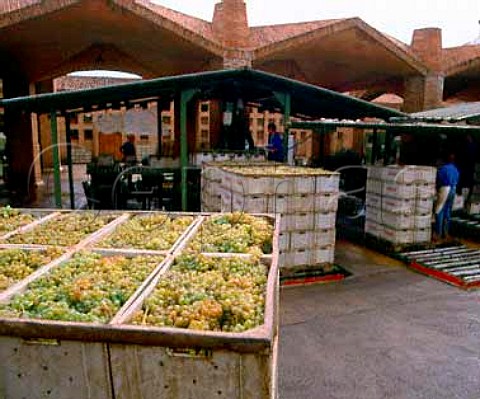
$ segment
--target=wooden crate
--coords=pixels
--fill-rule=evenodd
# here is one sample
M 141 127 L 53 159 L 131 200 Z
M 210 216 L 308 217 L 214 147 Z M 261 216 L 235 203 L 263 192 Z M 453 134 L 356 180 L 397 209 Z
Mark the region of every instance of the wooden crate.
M 278 311 L 278 218 L 270 217 L 275 226 L 273 241 L 273 254 L 262 258 L 269 266 L 266 295 L 264 324 L 244 333 L 226 333 L 206 332 L 176 329 L 158 329 L 147 327 L 125 325 L 117 322 L 129 315 L 166 269 L 185 248 L 197 232 L 206 215 L 201 215 L 169 251 L 165 251 L 165 259 L 143 283 L 119 311 L 109 324 L 82 323 L 29 319 L 0 319 L 0 394 L 7 398 L 71 398 L 73 393 L 75 398 L 157 398 L 160 392 L 167 398 L 187 398 L 212 395 L 233 398 L 276 398 Z M 24 280 L 16 288 L 0 298 L 4 302 L 8 302 L 14 293 L 22 291 L 29 283 L 59 265 L 60 261 L 56 260 L 39 273 Z M 102 235 L 96 233 L 95 239 L 88 237 L 83 243 L 84 247 L 91 247 Z M 185 347 L 198 349 L 195 355 L 185 352 Z M 63 261 L 81 248 L 76 247 L 69 251 Z M 132 256 L 146 251 L 125 251 Z M 119 252 L 115 250 L 99 250 L 103 253 Z M 233 256 L 227 254 L 211 256 Z
M 117 399 L 141 397 L 145 399 L 162 397 L 167 399 L 212 397 L 276 399 L 276 374 L 278 303 L 278 270 L 275 256 L 263 258 L 270 263 L 265 304 L 265 321 L 263 325 L 243 333 L 228 333 L 132 325 L 126 324 L 133 313 L 140 308 L 161 277 L 156 278 L 126 313 L 114 322 L 116 328 L 126 337 L 144 336 L 148 340 L 140 342 L 113 343 L 109 345 L 111 361 L 113 384 Z

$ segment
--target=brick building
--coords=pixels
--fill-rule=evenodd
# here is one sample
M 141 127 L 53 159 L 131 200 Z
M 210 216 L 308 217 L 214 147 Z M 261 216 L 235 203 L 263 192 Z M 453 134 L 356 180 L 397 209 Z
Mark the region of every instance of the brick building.
M 402 109 L 408 113 L 436 107 L 449 102 L 478 100 L 480 95 L 480 45 L 476 43 L 450 48 L 442 47 L 442 30 L 435 28 L 414 30 L 411 43 L 407 44 L 380 32 L 358 18 L 313 21 L 302 23 L 250 27 L 244 0 L 221 0 L 215 6 L 211 23 L 144 0 L 5 0 L 0 3 L 0 77 L 5 98 L 53 91 L 53 79 L 73 71 L 88 69 L 112 69 L 135 73 L 148 78 L 200 71 L 247 66 L 271 72 L 343 92 L 348 92 L 370 101 L 386 93 L 395 94 L 403 99 Z M 9 134 L 9 147 L 13 180 L 26 181 L 33 161 L 36 178 L 40 177 L 40 165 L 37 161 L 44 129 L 48 129 L 47 121 L 20 115 L 5 115 L 6 130 Z M 205 129 L 200 129 L 200 143 L 207 146 Z M 256 132 L 261 140 L 261 129 Z

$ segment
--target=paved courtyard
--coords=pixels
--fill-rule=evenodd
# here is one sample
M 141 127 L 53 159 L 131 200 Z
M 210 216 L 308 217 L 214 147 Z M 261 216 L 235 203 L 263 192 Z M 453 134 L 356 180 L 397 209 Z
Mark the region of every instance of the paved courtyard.
M 281 316 L 279 370 L 279 390 L 281 399 L 366 399 L 389 398 L 480 399 L 480 291 L 467 292 L 410 271 L 400 263 L 350 243 L 338 242 L 336 261 L 350 270 L 354 274 L 342 283 L 283 289 L 281 295 Z

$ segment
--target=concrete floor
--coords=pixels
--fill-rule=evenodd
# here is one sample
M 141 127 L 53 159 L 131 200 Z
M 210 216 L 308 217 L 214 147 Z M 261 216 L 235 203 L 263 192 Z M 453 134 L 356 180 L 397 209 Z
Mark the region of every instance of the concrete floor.
M 336 261 L 352 272 L 353 276 L 340 283 L 283 289 L 281 293 L 281 321 L 279 355 L 279 387 L 280 399 L 374 399 L 381 398 L 480 399 L 480 291 L 467 292 L 411 271 L 400 263 L 350 243 L 338 242 Z

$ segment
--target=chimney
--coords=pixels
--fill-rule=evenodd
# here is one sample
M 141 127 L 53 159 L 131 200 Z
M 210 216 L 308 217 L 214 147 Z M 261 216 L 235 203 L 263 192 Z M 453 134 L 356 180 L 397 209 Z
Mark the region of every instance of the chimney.
M 246 3 L 242 0 L 222 0 L 221 2 L 216 4 L 212 23 L 213 27 L 213 31 L 218 40 L 226 47 L 245 48 L 249 46 L 249 29 L 247 17 Z
M 442 31 L 438 28 L 424 28 L 414 30 L 411 46 L 413 51 L 422 61 L 426 63 L 429 68 L 436 72 L 442 72 Z

